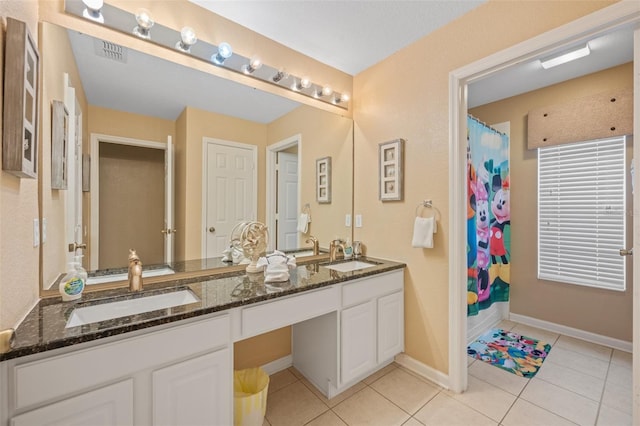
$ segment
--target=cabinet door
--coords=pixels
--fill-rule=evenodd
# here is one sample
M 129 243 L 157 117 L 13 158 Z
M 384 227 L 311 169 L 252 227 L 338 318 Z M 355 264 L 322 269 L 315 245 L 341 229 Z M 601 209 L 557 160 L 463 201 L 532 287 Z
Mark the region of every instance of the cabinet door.
M 403 294 L 404 293 L 398 292 L 379 298 L 377 302 L 378 308 L 377 316 L 378 334 L 377 360 L 379 364 L 391 359 L 403 350 L 404 334 Z
M 232 423 L 232 370 L 230 349 L 222 349 L 154 371 L 152 375 L 153 397 L 153 425 L 228 425 Z
M 341 314 L 341 377 L 342 383 L 346 383 L 352 380 L 374 368 L 376 364 L 376 310 L 375 299 L 374 300 L 343 310 Z
M 11 422 L 12 426 L 34 426 L 38 425 L 59 426 L 122 426 L 134 424 L 133 413 L 133 380 L 129 379 L 124 381 L 92 391 L 37 409 L 24 413 L 13 418 Z

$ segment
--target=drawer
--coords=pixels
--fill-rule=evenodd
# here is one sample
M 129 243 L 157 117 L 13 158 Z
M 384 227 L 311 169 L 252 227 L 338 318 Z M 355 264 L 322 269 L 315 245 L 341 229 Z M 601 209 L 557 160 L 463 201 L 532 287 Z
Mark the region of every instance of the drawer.
M 241 339 L 250 337 L 299 322 L 337 310 L 339 306 L 339 294 L 338 287 L 333 286 L 309 292 L 275 301 L 268 301 L 260 305 L 242 309 L 241 316 Z
M 217 317 L 175 326 L 152 332 L 79 350 L 71 350 L 64 354 L 16 365 L 10 373 L 13 377 L 15 409 L 17 410 L 81 391 L 123 377 L 131 376 L 138 371 L 191 356 L 192 354 L 226 346 L 230 343 L 230 317 L 226 314 Z
M 403 289 L 404 285 L 404 270 L 398 270 L 388 273 L 374 276 L 349 283 L 345 283 L 342 288 L 342 306 L 351 306 L 363 302 Z

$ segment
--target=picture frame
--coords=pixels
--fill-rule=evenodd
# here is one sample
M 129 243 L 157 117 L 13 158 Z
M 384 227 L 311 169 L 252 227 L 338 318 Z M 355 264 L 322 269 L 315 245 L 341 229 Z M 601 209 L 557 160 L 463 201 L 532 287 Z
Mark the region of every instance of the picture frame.
M 90 192 L 90 186 L 91 164 L 91 159 L 89 154 L 82 154 L 82 192 Z
M 331 156 L 325 157 L 316 160 L 316 198 L 318 203 L 323 204 L 327 204 L 331 203 Z
M 404 139 L 396 139 L 391 141 L 379 144 L 379 199 L 382 201 L 399 201 L 403 200 L 403 181 L 404 167 L 403 163 L 404 151 Z
M 67 155 L 69 139 L 69 114 L 63 102 L 56 100 L 52 100 L 52 128 L 51 151 L 51 189 L 67 190 Z

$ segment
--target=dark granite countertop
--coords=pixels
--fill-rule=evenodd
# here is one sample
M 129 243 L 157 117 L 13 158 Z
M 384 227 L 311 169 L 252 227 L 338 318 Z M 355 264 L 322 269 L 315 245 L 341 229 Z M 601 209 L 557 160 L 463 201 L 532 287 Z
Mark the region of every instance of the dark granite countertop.
M 404 268 L 406 264 L 373 258 L 362 258 L 358 260 L 377 264 L 375 266 L 350 272 L 340 272 L 326 268 L 327 260 L 299 265 L 291 271 L 289 282 L 265 284 L 263 274 L 227 273 L 170 281 L 148 285 L 140 292 L 130 292 L 125 288 L 85 293 L 80 301 L 62 302 L 60 297 L 42 298 L 16 329 L 14 344 L 9 352 L 0 355 L 0 361 L 7 360 L 155 326 L 293 294 L 338 283 Z M 176 291 L 181 289 L 188 289 L 199 298 L 199 302 L 69 328 L 65 328 L 68 319 L 74 309 L 82 307 Z

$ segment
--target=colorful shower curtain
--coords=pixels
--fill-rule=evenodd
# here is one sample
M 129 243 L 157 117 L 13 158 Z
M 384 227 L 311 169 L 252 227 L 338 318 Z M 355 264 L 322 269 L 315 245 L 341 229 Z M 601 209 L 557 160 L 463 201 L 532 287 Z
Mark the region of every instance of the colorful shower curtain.
M 493 129 L 471 116 L 468 116 L 467 153 L 467 261 L 468 270 L 467 289 L 468 316 L 478 315 L 479 311 L 489 308 L 494 302 L 505 302 L 509 300 L 510 264 L 509 143 L 508 136 Z

